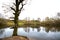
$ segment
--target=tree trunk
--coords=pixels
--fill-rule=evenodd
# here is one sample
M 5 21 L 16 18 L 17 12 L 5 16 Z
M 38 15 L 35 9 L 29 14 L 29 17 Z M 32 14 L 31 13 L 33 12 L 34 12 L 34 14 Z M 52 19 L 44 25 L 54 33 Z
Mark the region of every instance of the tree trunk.
M 16 6 L 15 17 L 14 19 L 15 27 L 18 27 L 18 19 L 19 13 L 18 15 L 19 9 L 18 0 L 16 0 Z
M 13 33 L 13 36 L 17 36 L 17 32 L 18 22 L 18 17 L 16 15 L 14 21 L 15 25 Z
M 17 36 L 17 27 L 14 27 L 13 36 Z
M 19 13 L 18 15 L 19 9 L 18 0 L 15 0 L 16 4 L 16 8 L 15 15 L 14 21 L 15 25 L 14 29 L 13 36 L 17 36 L 17 31 L 18 23 L 18 19 Z

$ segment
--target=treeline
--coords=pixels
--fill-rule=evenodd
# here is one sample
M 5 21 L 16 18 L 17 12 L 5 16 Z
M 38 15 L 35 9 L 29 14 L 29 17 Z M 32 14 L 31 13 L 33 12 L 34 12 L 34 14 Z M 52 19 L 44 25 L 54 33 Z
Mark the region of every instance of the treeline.
M 0 18 L 0 28 L 2 28 L 12 26 L 14 25 L 13 21 L 6 19 Z
M 5 19 L 0 18 L 0 28 L 6 26 L 7 22 Z
M 24 20 L 20 20 L 19 22 L 19 26 L 27 26 L 36 27 L 40 26 L 40 21 L 36 20 L 28 20 L 30 21 Z
M 19 20 L 18 22 L 19 28 L 21 26 L 25 27 L 29 26 L 33 27 L 46 26 L 60 26 L 60 18 L 52 18 L 46 17 L 45 20 L 40 21 L 42 20 Z M 9 20 L 0 18 L 0 26 L 6 27 L 5 26 L 9 27 L 10 26 L 14 26 L 14 24 L 13 20 Z
M 38 27 L 41 26 L 60 26 L 60 18 L 52 18 L 46 17 L 45 20 L 40 21 L 42 20 L 27 20 L 29 21 L 25 20 L 20 20 L 19 24 L 20 23 L 21 25 L 21 23 L 26 26 Z
M 5 26 L 7 22 L 7 20 L 5 19 L 0 18 L 0 26 L 4 25 Z
M 46 17 L 46 19 L 41 22 L 41 25 L 44 26 L 60 26 L 60 18 L 52 18 Z

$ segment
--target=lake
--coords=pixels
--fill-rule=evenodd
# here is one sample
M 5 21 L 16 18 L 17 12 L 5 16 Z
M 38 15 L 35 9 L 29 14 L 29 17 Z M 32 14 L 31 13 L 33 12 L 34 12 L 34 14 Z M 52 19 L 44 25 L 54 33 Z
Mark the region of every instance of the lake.
M 60 27 L 43 27 L 41 26 L 38 28 L 26 27 L 27 28 L 22 27 L 18 28 L 17 34 L 19 35 L 28 37 L 30 40 L 60 40 Z M 1 29 L 0 30 L 0 38 L 11 37 L 13 34 L 14 29 L 10 28 L 3 28 Z

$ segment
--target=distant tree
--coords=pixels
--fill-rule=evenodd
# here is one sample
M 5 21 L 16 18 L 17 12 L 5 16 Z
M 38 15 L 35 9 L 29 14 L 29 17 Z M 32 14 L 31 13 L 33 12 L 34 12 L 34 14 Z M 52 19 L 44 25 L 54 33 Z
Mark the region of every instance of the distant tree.
M 36 19 L 39 21 L 41 21 L 41 19 L 39 18 Z
M 60 17 L 60 13 L 56 13 L 58 14 L 56 15 Z
M 45 21 L 49 21 L 49 17 L 47 17 L 46 16 Z
M 3 14 L 1 12 L 0 14 L 0 18 L 4 18 Z

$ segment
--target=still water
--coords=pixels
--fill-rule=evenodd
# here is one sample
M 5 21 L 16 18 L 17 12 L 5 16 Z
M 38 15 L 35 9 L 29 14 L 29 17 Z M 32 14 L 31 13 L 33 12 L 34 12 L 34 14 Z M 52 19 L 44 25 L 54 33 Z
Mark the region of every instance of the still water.
M 60 27 L 44 27 L 40 26 L 42 27 L 36 28 L 27 27 L 25 28 L 21 27 L 16 30 L 18 30 L 17 33 L 19 35 L 28 37 L 30 40 L 60 40 Z M 4 29 L 0 29 L 0 38 L 3 38 L 12 36 L 14 29 L 8 28 L 2 28 Z

